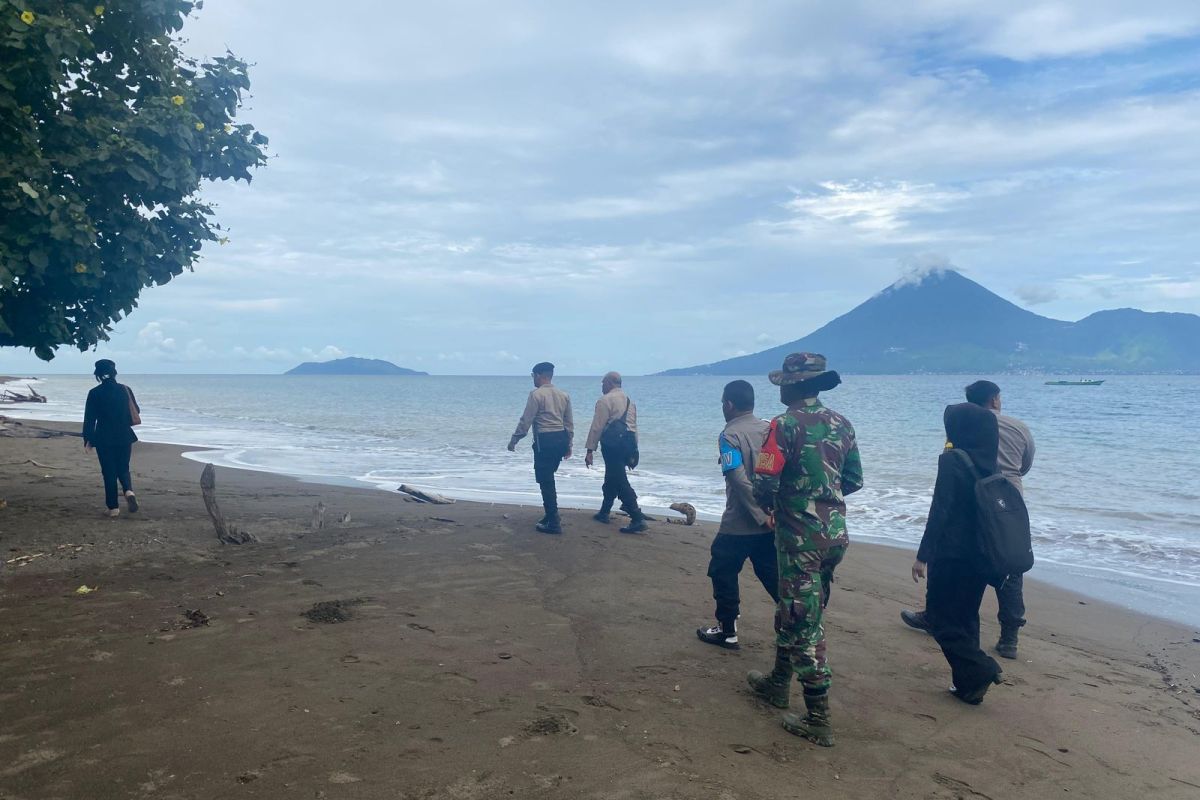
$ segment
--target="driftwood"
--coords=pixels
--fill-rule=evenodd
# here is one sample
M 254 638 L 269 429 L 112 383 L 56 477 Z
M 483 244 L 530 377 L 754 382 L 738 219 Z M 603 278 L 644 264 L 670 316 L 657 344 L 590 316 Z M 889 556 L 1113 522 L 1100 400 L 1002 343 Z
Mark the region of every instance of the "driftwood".
M 457 501 L 431 492 L 427 492 L 405 484 L 398 486 L 398 491 L 406 494 L 421 502 L 436 504 L 452 504 Z
M 686 519 L 667 518 L 666 521 L 673 524 L 680 524 L 690 526 L 694 524 L 696 517 L 696 509 L 690 503 L 673 503 L 669 508 L 684 515 Z
M 226 521 L 217 504 L 215 482 L 215 467 L 211 464 L 207 464 L 202 472 L 201 481 L 202 494 L 207 511 L 213 523 L 218 540 L 224 544 L 241 544 L 256 541 L 254 537 L 248 532 L 239 530 L 235 525 Z
M 12 404 L 25 402 L 46 403 L 48 399 L 39 393 L 31 387 L 27 385 L 25 394 L 7 389 L 0 391 L 0 403 Z
M 325 526 L 325 514 L 326 508 L 323 502 L 319 501 L 313 509 L 311 525 L 312 530 L 322 530 Z

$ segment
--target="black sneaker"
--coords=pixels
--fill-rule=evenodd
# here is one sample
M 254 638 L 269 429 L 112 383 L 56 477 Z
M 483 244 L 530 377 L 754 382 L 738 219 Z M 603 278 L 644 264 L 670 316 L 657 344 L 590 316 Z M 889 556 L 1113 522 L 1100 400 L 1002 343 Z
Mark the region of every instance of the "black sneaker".
M 593 515 L 593 519 L 598 522 L 605 524 L 608 524 L 610 521 L 610 513 L 605 511 L 599 511 Z
M 920 611 L 914 612 L 907 610 L 902 610 L 900 615 L 903 622 L 912 628 L 923 631 L 927 633 L 931 633 L 931 628 L 926 615 L 926 611 Z
M 730 634 L 726 634 L 723 628 L 719 624 L 705 628 L 697 628 L 696 633 L 697 637 L 703 642 L 715 645 L 726 649 L 739 650 L 740 647 L 736 633 Z

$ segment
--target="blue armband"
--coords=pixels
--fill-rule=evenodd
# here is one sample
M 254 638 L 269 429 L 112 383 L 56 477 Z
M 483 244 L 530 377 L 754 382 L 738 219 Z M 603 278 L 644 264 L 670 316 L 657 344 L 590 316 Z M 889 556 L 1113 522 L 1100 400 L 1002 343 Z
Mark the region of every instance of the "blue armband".
M 722 472 L 727 473 L 733 470 L 743 467 L 744 461 L 740 449 L 735 446 L 722 435 L 719 440 L 720 456 L 720 461 Z

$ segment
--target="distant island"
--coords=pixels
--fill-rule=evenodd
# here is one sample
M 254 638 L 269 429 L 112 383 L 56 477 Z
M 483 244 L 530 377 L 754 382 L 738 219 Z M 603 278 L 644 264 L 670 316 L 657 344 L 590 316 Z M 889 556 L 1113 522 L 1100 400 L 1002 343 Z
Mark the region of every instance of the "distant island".
M 384 360 L 348 357 L 324 362 L 305 362 L 286 372 L 287 375 L 397 375 L 420 376 L 429 374 L 401 367 Z
M 1060 321 L 1035 314 L 1008 301 L 951 269 L 902 280 L 803 338 L 764 351 L 698 366 L 668 370 L 661 375 L 753 375 L 779 368 L 786 353 L 811 350 L 828 356 L 831 368 L 847 373 L 870 374 L 1039 372 L 1064 374 L 1200 373 L 1200 316 L 1184 313 L 1148 312 L 1127 308 L 1097 312 L 1077 322 Z M 792 307 L 800 325 L 804 307 Z

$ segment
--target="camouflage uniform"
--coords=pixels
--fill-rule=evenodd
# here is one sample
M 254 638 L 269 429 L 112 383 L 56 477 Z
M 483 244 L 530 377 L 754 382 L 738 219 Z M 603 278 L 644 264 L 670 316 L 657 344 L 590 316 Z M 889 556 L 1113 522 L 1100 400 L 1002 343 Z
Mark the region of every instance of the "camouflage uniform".
M 775 620 L 778 651 L 787 654 L 793 670 L 808 695 L 825 694 L 831 683 L 831 670 L 827 666 L 822 611 L 828 600 L 834 568 L 839 564 L 849 543 L 846 527 L 844 497 L 862 488 L 863 480 L 861 462 L 853 428 L 843 416 L 824 407 L 817 398 L 810 398 L 774 419 L 756 463 L 755 495 L 764 509 L 775 511 L 780 597 Z

